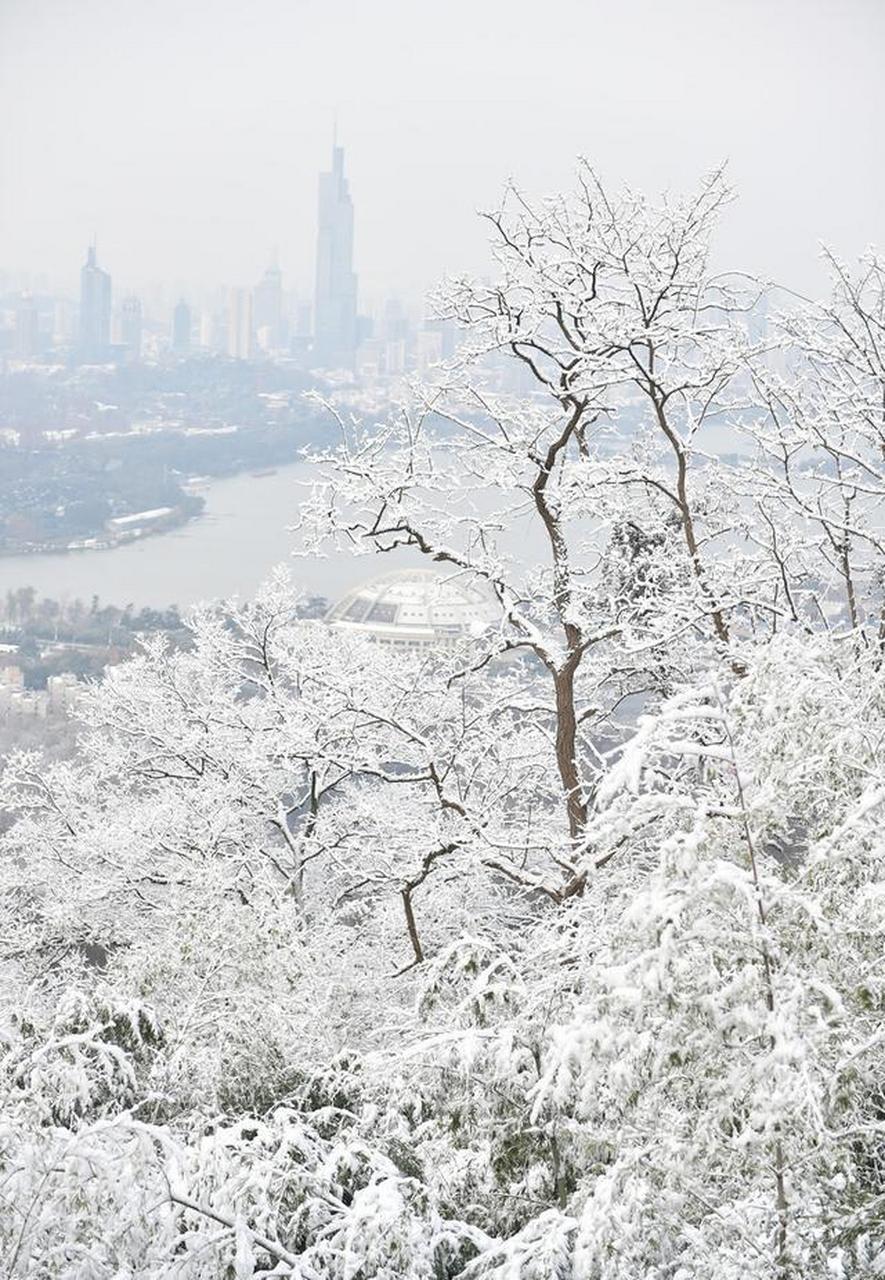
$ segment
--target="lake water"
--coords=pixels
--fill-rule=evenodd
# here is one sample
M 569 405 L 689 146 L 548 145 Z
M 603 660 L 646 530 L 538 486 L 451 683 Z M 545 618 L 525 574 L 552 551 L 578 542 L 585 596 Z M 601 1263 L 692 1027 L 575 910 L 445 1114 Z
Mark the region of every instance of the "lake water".
M 407 551 L 373 559 L 336 554 L 326 559 L 294 557 L 298 538 L 286 528 L 294 524 L 313 475 L 307 464 L 293 464 L 267 476 L 242 475 L 213 482 L 206 494 L 206 506 L 202 516 L 175 530 L 109 549 L 0 558 L 0 595 L 12 588 L 34 586 L 38 595 L 66 601 L 79 597 L 87 602 L 96 593 L 104 603 L 185 607 L 202 600 L 240 596 L 248 599 L 276 565 L 286 562 L 294 579 L 308 591 L 334 599 L 352 585 L 373 574 L 415 562 Z

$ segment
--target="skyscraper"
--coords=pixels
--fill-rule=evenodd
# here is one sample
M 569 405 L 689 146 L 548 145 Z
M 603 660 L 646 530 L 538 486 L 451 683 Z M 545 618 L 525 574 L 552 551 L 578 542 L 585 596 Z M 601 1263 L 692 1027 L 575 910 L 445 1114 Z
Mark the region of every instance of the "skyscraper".
M 318 225 L 314 333 L 317 362 L 328 368 L 353 368 L 357 341 L 356 309 L 357 295 L 357 280 L 353 270 L 353 206 L 344 172 L 344 149 L 333 145 L 331 171 L 319 176 Z
M 230 291 L 228 310 L 228 353 L 232 358 L 249 359 L 252 354 L 252 295 L 248 289 L 236 288 Z
M 283 346 L 283 314 L 282 273 L 276 261 L 273 261 L 254 290 L 253 299 L 254 327 L 260 345 L 267 350 L 275 350 Z
M 127 349 L 127 355 L 130 360 L 139 360 L 141 355 L 142 339 L 142 305 L 140 299 L 134 295 L 130 295 L 123 300 L 120 319 L 120 339 Z
M 79 330 L 79 346 L 81 358 L 85 360 L 100 360 L 107 357 L 110 340 L 111 304 L 111 276 L 97 266 L 95 245 L 88 248 L 87 260 L 81 271 Z
M 59 345 L 68 345 L 74 341 L 77 331 L 77 309 L 75 304 L 70 300 L 62 298 L 55 300 L 53 311 L 53 321 L 52 330 L 53 342 Z
M 172 328 L 172 351 L 179 355 L 186 355 L 190 349 L 191 335 L 191 325 L 192 321 L 191 309 L 183 299 L 178 302 L 173 311 Z
M 21 294 L 16 310 L 15 349 L 16 355 L 23 359 L 29 359 L 36 355 L 39 347 L 39 316 L 36 301 L 30 293 Z
M 211 310 L 203 309 L 200 314 L 199 331 L 199 347 L 204 350 L 218 350 L 221 346 L 218 332 L 220 327 L 217 317 Z

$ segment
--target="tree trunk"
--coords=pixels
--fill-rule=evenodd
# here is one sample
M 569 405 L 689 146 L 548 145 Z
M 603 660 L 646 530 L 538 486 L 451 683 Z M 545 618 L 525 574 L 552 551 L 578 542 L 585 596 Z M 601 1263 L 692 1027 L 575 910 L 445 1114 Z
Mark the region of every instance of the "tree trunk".
M 578 839 L 586 826 L 587 818 L 587 807 L 582 797 L 581 780 L 576 758 L 577 720 L 574 696 L 575 663 L 570 657 L 554 676 L 556 704 L 556 734 L 555 745 L 557 764 L 565 795 L 570 836 L 574 840 Z

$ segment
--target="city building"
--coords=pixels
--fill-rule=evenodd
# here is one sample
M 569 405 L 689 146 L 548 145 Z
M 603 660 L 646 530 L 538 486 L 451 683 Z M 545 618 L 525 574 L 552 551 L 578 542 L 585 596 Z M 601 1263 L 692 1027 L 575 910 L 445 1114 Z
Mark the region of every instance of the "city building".
M 73 707 L 82 693 L 84 687 L 75 674 L 68 672 L 48 676 L 46 688 L 50 714 L 61 714 Z
M 385 344 L 379 339 L 373 338 L 361 343 L 358 351 L 357 364 L 357 370 L 361 377 L 371 379 L 377 378 L 386 372 L 385 351 Z
M 81 270 L 79 329 L 79 349 L 81 358 L 86 361 L 103 360 L 107 357 L 110 343 L 111 303 L 112 290 L 111 276 L 97 265 L 96 249 L 93 244 L 88 250 L 87 260 Z
M 219 330 L 220 326 L 216 317 L 211 310 L 203 309 L 200 314 L 199 329 L 199 347 L 204 350 L 216 350 L 220 345 Z
M 408 317 L 401 301 L 397 298 L 390 298 L 385 301 L 381 323 L 381 336 L 385 342 L 405 342 L 409 340 L 411 328 Z
M 20 297 L 16 310 L 16 318 L 14 348 L 16 355 L 22 359 L 32 359 L 39 351 L 39 315 L 36 301 L 31 293 L 25 293 Z
M 408 345 L 405 339 L 399 339 L 395 341 L 389 341 L 385 344 L 384 353 L 384 372 L 390 376 L 402 376 L 408 368 Z
M 331 171 L 320 174 L 319 185 L 314 324 L 315 362 L 323 367 L 353 369 L 357 343 L 357 279 L 353 269 L 353 246 L 354 212 L 347 181 L 344 175 L 344 149 L 333 145 Z
M 424 321 L 422 328 L 426 333 L 432 333 L 438 335 L 439 349 L 439 360 L 449 360 L 454 355 L 457 345 L 457 335 L 454 323 L 448 319 L 437 319 L 429 318 Z
M 239 359 L 249 359 L 252 354 L 252 295 L 248 289 L 236 288 L 230 291 L 228 303 L 228 317 L 227 350 L 229 356 Z
M 253 312 L 254 326 L 259 345 L 263 350 L 271 351 L 280 349 L 284 344 L 284 331 L 282 273 L 275 260 L 268 267 L 253 292 Z
M 349 630 L 386 646 L 411 651 L 450 646 L 481 632 L 494 620 L 495 611 L 481 591 L 473 585 L 430 569 L 416 568 L 387 573 L 353 588 L 327 613 L 327 621 L 333 627 Z
M 292 299 L 290 305 L 289 332 L 289 339 L 288 346 L 289 352 L 305 365 L 310 365 L 310 351 L 312 344 L 312 308 L 311 304 L 302 300 Z
M 105 523 L 107 530 L 111 533 L 125 538 L 141 536 L 145 531 L 150 531 L 173 522 L 177 515 L 177 509 L 165 506 L 108 519 Z
M 429 370 L 442 361 L 442 334 L 438 330 L 423 328 L 416 333 L 415 360 L 416 370 L 422 374 L 426 374 Z
M 55 299 L 53 308 L 52 327 L 52 341 L 58 345 L 70 345 L 74 340 L 77 333 L 77 316 L 75 304 L 66 298 Z
M 185 355 L 190 351 L 191 337 L 191 326 L 192 320 L 191 309 L 183 299 L 178 302 L 173 311 L 171 344 L 173 352 L 178 355 Z
M 143 314 L 141 300 L 133 295 L 125 297 L 122 303 L 120 317 L 120 336 L 122 344 L 127 348 L 128 359 L 140 360 L 142 347 Z
M 52 718 L 65 716 L 76 704 L 83 691 L 84 687 L 75 674 L 67 672 L 48 677 L 45 690 L 25 689 L 21 670 L 12 667 L 13 678 L 4 678 L 4 673 L 0 672 L 0 720 L 9 719 L 23 720 Z
M 0 688 L 7 688 L 15 690 L 19 690 L 24 688 L 24 673 L 22 668 L 16 664 L 12 663 L 8 663 L 0 667 Z M 8 647 L 3 646 L 5 651 Z

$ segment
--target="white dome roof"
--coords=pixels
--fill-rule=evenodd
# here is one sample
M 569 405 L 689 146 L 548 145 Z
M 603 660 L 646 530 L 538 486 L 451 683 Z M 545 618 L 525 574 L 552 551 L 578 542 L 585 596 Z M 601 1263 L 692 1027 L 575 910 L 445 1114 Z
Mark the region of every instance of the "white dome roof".
M 327 621 L 333 625 L 351 628 L 382 642 L 409 647 L 418 647 L 454 642 L 480 632 L 494 618 L 494 612 L 485 596 L 475 586 L 460 579 L 442 575 L 434 570 L 418 568 L 397 571 L 378 576 L 353 588 L 327 613 Z

